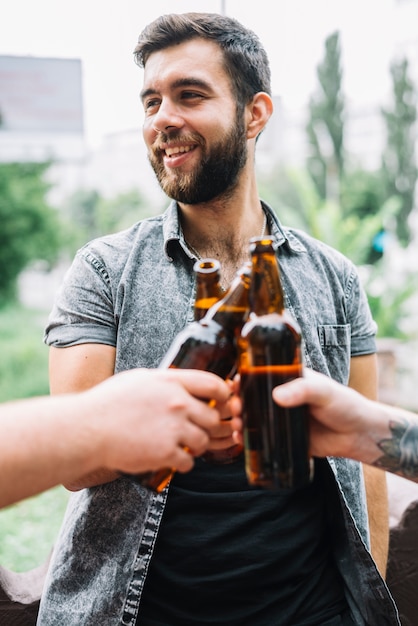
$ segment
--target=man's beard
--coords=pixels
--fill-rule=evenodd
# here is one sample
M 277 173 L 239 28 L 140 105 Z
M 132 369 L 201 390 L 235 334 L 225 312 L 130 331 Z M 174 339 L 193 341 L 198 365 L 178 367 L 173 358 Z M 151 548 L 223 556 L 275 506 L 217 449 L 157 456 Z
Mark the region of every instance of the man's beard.
M 192 205 L 207 202 L 224 194 L 231 193 L 237 182 L 238 176 L 247 161 L 247 150 L 246 135 L 243 117 L 237 115 L 235 123 L 232 129 L 206 153 L 202 138 L 198 137 L 203 154 L 202 160 L 194 171 L 186 174 L 177 172 L 173 181 L 172 174 L 168 175 L 162 160 L 153 153 L 149 152 L 149 160 L 161 187 L 167 196 L 179 202 Z M 163 141 L 179 138 L 179 133 L 166 135 Z

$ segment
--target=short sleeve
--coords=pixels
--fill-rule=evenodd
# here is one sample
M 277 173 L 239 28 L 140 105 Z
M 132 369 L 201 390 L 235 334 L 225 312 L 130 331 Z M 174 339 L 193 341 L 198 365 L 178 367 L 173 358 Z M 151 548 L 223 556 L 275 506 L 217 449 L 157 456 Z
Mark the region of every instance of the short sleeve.
M 116 325 L 109 278 L 105 265 L 85 247 L 78 252 L 59 289 L 45 330 L 44 341 L 47 345 L 58 347 L 67 347 L 84 343 L 99 343 L 116 346 Z
M 350 279 L 348 292 L 346 296 L 348 318 L 351 328 L 351 356 L 359 356 L 368 354 L 372 354 L 376 352 L 376 339 L 377 325 L 373 319 L 365 290 L 362 286 L 357 272 L 354 267 Z

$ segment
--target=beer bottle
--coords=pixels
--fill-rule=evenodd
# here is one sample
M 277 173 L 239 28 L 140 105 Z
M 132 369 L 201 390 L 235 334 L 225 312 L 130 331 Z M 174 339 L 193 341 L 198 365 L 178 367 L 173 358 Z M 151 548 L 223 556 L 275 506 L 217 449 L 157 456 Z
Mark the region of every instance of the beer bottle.
M 214 373 L 225 379 L 231 378 L 235 374 L 237 361 L 237 339 L 248 314 L 248 296 L 251 265 L 246 262 L 236 275 L 229 289 L 223 297 L 211 306 L 203 318 L 188 325 L 177 335 L 159 366 L 163 368 L 198 369 Z M 160 493 L 170 480 L 175 469 L 170 468 L 163 469 L 129 476 L 138 483 Z M 234 451 L 238 448 L 240 453 L 241 448 L 233 445 Z
M 223 293 L 221 285 L 221 265 L 218 260 L 209 258 L 203 258 L 196 261 L 193 268 L 196 276 L 196 295 L 194 307 L 194 319 L 197 321 L 203 318 L 211 306 L 217 302 L 222 297 Z
M 223 290 L 221 284 L 221 266 L 218 260 L 207 258 L 196 261 L 194 268 L 196 275 L 196 296 L 194 308 L 194 314 L 196 320 L 202 319 L 209 309 L 214 304 L 223 296 Z M 236 444 L 226 449 L 214 450 L 208 450 L 200 457 L 205 461 L 209 463 L 220 464 L 227 464 L 232 463 L 242 452 L 244 446 Z
M 293 488 L 306 485 L 312 480 L 313 464 L 308 452 L 309 439 L 307 406 L 284 408 L 277 405 L 272 398 L 272 388 L 302 375 L 302 341 L 300 327 L 284 307 L 284 296 L 272 237 L 250 239 L 250 250 L 252 262 L 251 284 L 249 294 L 249 317 L 242 329 L 238 345 L 238 370 L 240 374 L 240 392 L 242 404 L 243 431 L 246 473 L 249 484 L 272 489 Z
M 221 264 L 217 259 L 203 258 L 195 262 L 194 269 L 196 277 L 196 295 L 194 307 L 194 319 L 198 320 L 202 319 L 209 309 L 214 304 L 223 296 L 223 290 L 221 284 Z M 242 446 L 238 445 L 234 445 L 227 449 L 217 450 L 208 450 L 200 457 L 207 462 L 219 464 L 230 463 L 242 452 Z

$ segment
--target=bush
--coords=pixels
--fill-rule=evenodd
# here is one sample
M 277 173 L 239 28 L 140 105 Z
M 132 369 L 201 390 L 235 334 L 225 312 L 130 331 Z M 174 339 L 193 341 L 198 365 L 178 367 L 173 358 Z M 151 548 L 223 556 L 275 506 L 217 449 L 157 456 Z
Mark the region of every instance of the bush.
M 0 402 L 20 398 L 31 397 L 35 395 L 45 395 L 49 393 L 48 372 L 48 350 L 42 339 L 44 326 L 46 322 L 46 315 L 37 311 L 29 310 L 17 305 L 9 305 L 0 310 L 0 342 L 2 350 L 2 358 L 0 362 Z
M 27 571 L 42 564 L 48 558 L 57 536 L 68 500 L 69 493 L 63 487 L 59 486 L 41 494 L 25 500 L 0 511 L 0 564 L 9 569 L 16 572 Z
M 0 344 L 2 348 L 2 358 L 0 362 L 0 402 L 37 395 L 44 395 L 48 393 L 48 350 L 42 341 L 43 328 L 45 323 L 45 314 L 38 311 L 28 310 L 22 307 L 10 305 L 0 310 Z M 48 556 L 55 540 L 63 515 L 68 498 L 68 492 L 62 487 L 58 487 L 0 511 L 0 565 L 17 572 L 26 571 L 44 562 Z
M 43 260 L 51 264 L 57 260 L 59 251 L 63 241 L 62 236 L 63 232 L 60 217 L 57 211 L 49 205 L 46 199 L 50 186 L 43 178 L 49 166 L 49 163 L 0 163 L 0 263 L 2 270 L 0 274 L 0 303 L 4 305 L 11 297 L 15 296 L 17 279 L 22 270 L 28 266 L 32 261 Z

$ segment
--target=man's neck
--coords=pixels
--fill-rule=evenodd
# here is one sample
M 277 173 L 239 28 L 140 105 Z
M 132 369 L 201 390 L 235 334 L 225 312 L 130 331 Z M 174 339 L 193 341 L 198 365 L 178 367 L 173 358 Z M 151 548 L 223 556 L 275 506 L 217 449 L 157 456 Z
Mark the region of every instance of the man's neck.
M 191 251 L 201 258 L 214 258 L 220 261 L 222 270 L 222 283 L 224 287 L 228 287 L 235 274 L 244 262 L 249 260 L 249 241 L 251 237 L 267 234 L 267 224 L 266 215 L 261 206 L 259 198 L 254 202 L 247 204 L 240 203 L 235 199 L 233 203 L 223 201 L 191 206 L 187 205 L 180 206 L 181 220 L 184 238 Z

